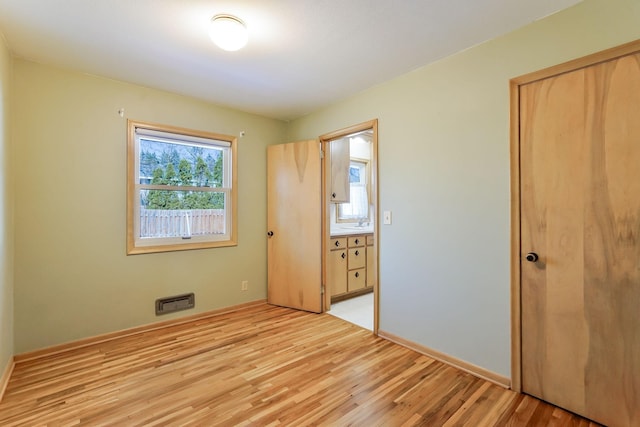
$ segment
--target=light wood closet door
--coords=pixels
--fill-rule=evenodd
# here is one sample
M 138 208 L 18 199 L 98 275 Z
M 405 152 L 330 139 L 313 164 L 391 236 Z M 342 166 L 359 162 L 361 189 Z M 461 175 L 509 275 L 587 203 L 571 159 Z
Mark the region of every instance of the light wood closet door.
M 268 253 L 268 302 L 271 304 L 320 313 L 322 309 L 321 289 L 322 285 L 322 250 L 321 165 L 319 141 L 307 141 L 269 146 L 267 154 Z
M 522 387 L 523 391 L 609 426 L 640 426 L 640 56 L 633 54 L 520 86 L 520 134 Z M 526 261 L 528 252 L 536 253 L 540 258 L 534 262 Z

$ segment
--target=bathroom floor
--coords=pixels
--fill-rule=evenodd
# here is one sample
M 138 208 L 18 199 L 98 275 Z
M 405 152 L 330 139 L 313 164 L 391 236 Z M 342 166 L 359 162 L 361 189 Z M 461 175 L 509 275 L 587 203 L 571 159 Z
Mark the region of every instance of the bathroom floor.
M 373 291 L 364 295 L 331 304 L 331 308 L 328 314 L 329 314 L 355 324 L 369 330 L 373 330 Z

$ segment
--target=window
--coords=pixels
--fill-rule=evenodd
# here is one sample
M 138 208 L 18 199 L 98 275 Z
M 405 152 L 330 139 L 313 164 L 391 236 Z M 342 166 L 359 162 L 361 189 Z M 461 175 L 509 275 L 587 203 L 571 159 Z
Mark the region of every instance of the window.
M 337 205 L 337 222 L 369 222 L 369 213 L 368 178 L 369 173 L 368 166 L 368 161 L 364 160 L 355 160 L 351 159 L 349 170 L 350 196 L 349 203 L 341 203 Z
M 127 254 L 133 254 L 229 246 L 236 245 L 236 208 L 237 204 L 236 173 L 236 145 L 238 140 L 234 137 L 146 123 L 128 121 L 128 138 Z

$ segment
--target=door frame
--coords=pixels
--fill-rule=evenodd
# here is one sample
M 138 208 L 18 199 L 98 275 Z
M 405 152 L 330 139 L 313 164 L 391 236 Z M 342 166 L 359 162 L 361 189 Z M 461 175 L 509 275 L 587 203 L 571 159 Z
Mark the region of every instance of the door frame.
M 331 177 L 330 163 L 325 160 L 329 141 L 351 134 L 369 129 L 373 129 L 372 148 L 372 157 L 370 161 L 371 179 L 371 199 L 374 205 L 374 260 L 375 264 L 373 269 L 376 279 L 373 286 L 374 302 L 373 334 L 377 336 L 379 327 L 379 288 L 380 284 L 379 265 L 379 207 L 378 194 L 379 190 L 378 167 L 378 119 L 373 119 L 368 121 L 354 125 L 319 136 L 322 151 L 326 154 L 323 159 L 323 168 L 324 176 L 322 180 L 323 229 L 322 248 L 322 283 L 324 291 L 324 311 L 329 311 L 331 304 L 331 296 L 326 284 L 328 257 L 328 250 L 330 239 L 330 210 L 332 206 L 329 202 L 330 198 L 327 180 Z
M 510 254 L 511 326 L 511 388 L 517 392 L 522 392 L 522 366 L 521 291 L 521 263 L 522 251 L 521 244 L 520 177 L 520 113 L 520 86 L 548 78 L 635 53 L 640 52 L 640 39 L 628 43 L 544 69 L 517 77 L 510 80 L 510 201 L 511 237 Z

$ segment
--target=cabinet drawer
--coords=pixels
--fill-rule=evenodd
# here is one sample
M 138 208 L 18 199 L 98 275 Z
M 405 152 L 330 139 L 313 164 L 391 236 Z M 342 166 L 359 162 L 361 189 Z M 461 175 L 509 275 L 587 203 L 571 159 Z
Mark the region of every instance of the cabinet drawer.
M 347 238 L 345 237 L 340 237 L 336 238 L 332 238 L 330 239 L 329 248 L 331 250 L 347 248 Z
M 366 250 L 363 246 L 362 248 L 353 248 L 348 250 L 348 269 L 350 270 L 357 269 L 365 267 L 366 263 Z
M 366 284 L 366 268 L 360 268 L 362 269 L 350 270 L 348 273 L 348 291 L 353 291 L 365 288 Z
M 372 246 L 374 243 L 374 237 L 373 235 L 370 235 L 366 236 L 366 242 L 367 246 Z
M 364 236 L 350 236 L 352 237 L 348 237 L 348 245 L 350 248 L 353 247 L 363 246 L 366 244 L 366 240 Z

